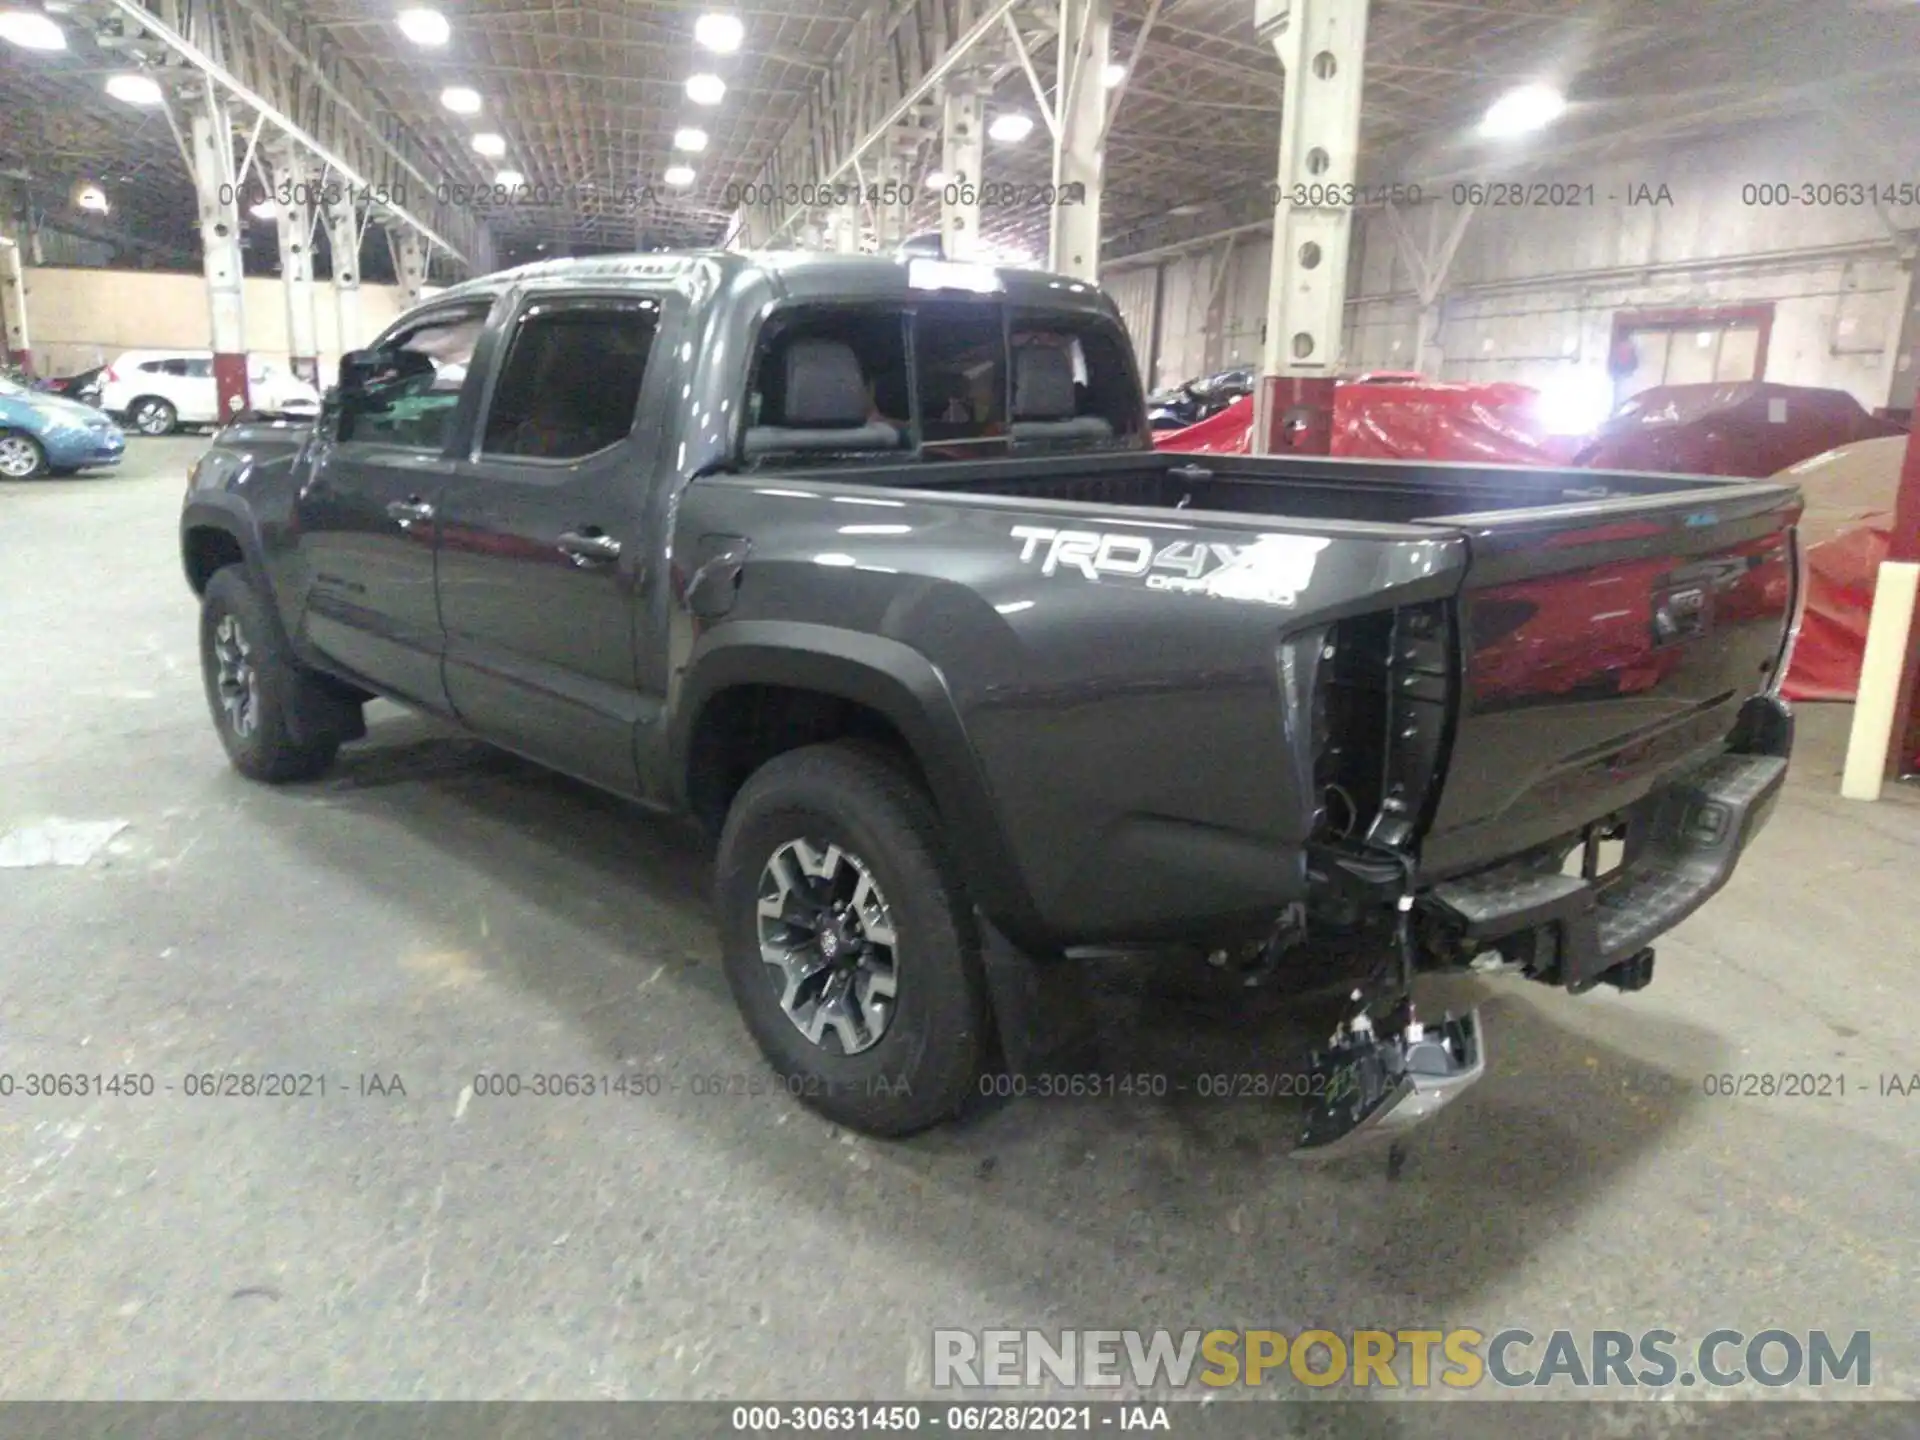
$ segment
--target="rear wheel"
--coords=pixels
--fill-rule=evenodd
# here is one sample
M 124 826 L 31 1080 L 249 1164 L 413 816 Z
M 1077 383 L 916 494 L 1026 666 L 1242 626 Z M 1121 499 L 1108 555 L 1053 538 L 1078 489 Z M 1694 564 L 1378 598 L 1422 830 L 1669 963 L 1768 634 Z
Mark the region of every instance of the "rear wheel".
M 720 843 L 716 889 L 727 978 L 747 1026 L 791 1095 L 835 1121 L 878 1136 L 906 1135 L 956 1114 L 976 1087 L 988 1042 L 988 1010 L 977 935 L 928 799 L 915 780 L 882 751 L 838 742 L 791 751 L 767 763 L 746 782 L 732 805 Z
M 178 426 L 178 415 L 176 407 L 164 398 L 149 396 L 136 399 L 128 408 L 129 425 L 141 434 L 153 437 L 168 435 Z
M 33 478 L 47 469 L 45 451 L 36 438 L 23 431 L 0 431 L 0 477 L 17 480 Z
M 334 735 L 296 740 L 291 720 L 306 688 L 321 684 L 286 654 L 262 600 L 241 566 L 231 565 L 213 574 L 203 595 L 201 629 L 203 676 L 214 723 L 234 767 L 252 779 L 277 783 L 315 778 L 331 765 L 341 741 Z

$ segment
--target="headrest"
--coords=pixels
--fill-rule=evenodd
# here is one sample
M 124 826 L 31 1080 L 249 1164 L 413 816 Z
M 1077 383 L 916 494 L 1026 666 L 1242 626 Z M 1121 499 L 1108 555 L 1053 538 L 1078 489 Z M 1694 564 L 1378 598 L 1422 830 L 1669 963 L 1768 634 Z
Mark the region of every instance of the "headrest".
M 790 342 L 785 350 L 784 426 L 792 427 L 843 428 L 864 426 L 869 416 L 869 402 L 862 368 L 852 348 L 842 341 L 823 338 L 804 338 Z
M 1014 355 L 1015 377 L 1013 416 L 1015 420 L 1049 421 L 1072 418 L 1077 412 L 1072 357 L 1066 349 L 1052 346 L 1029 345 L 1017 348 Z

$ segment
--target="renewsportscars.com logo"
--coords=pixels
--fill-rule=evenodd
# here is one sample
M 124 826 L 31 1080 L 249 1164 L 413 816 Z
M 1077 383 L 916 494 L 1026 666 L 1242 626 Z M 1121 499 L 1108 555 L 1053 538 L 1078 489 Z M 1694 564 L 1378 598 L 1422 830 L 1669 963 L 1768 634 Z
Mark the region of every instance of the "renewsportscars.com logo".
M 1559 1329 L 1543 1335 L 1515 1326 L 1489 1333 L 1469 1328 L 1284 1332 L 1273 1330 L 937 1330 L 932 1334 L 934 1388 L 1129 1388 L 1137 1392 L 1199 1385 L 1214 1388 L 1293 1384 L 1314 1387 L 1473 1389 L 1490 1381 L 1502 1388 L 1728 1388 L 1750 1383 L 1769 1388 L 1871 1385 L 1871 1332 L 1713 1330 L 1689 1347 L 1671 1330 L 1573 1332 Z

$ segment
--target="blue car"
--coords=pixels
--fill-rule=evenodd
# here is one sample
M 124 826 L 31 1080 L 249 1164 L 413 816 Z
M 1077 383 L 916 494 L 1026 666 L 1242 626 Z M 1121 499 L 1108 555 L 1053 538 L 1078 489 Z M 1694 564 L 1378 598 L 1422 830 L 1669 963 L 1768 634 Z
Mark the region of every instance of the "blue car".
M 117 465 L 124 456 L 125 440 L 122 430 L 99 410 L 53 394 L 30 390 L 12 381 L 0 377 L 0 479 L 15 480 L 32 478 L 43 473 L 58 475 L 71 474 L 85 467 Z

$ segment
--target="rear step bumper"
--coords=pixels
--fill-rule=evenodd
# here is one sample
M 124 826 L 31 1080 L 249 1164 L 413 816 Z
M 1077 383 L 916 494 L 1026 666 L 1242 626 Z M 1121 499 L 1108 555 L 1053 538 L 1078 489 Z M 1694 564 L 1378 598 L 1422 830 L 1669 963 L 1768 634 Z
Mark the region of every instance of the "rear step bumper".
M 1788 761 L 1781 755 L 1725 754 L 1679 777 L 1635 806 L 1628 819 L 1627 863 L 1597 881 L 1510 866 L 1436 885 L 1425 896 L 1468 941 L 1497 949 L 1538 976 L 1579 992 L 1607 978 L 1630 989 L 1646 982 L 1648 944 L 1696 910 L 1725 884 L 1748 843 L 1769 818 L 1784 781 Z

